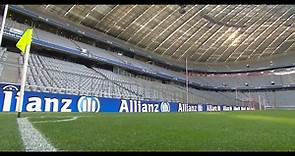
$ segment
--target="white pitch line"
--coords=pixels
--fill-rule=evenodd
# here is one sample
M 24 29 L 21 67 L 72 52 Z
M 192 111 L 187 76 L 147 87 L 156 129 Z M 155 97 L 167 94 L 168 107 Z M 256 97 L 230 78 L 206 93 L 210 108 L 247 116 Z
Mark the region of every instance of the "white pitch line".
M 57 151 L 51 144 L 47 142 L 47 141 L 41 134 L 38 130 L 34 128 L 27 118 L 17 118 L 18 127 L 25 147 L 25 151 L 29 152 L 33 151 L 34 152 L 38 152 L 40 151 L 45 152 Z
M 79 118 L 80 117 L 77 116 L 73 117 L 69 119 L 54 120 L 41 121 L 37 121 L 31 123 L 47 123 L 54 122 L 52 123 L 59 122 L 64 122 L 73 121 Z

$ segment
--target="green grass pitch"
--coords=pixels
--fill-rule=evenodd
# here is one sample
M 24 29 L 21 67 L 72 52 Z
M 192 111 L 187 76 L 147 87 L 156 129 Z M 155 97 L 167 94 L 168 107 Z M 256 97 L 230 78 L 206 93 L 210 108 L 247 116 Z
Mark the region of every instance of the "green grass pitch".
M 16 114 L 14 113 L 0 113 L 0 151 L 19 151 L 23 149 L 22 141 L 18 130 L 18 127 L 16 119 Z
M 280 111 L 256 111 L 222 112 L 202 112 L 180 113 L 22 113 L 22 116 L 28 117 L 31 122 L 58 150 L 67 151 L 295 151 L 295 111 Z M 8 115 L 4 115 L 0 114 L 0 121 L 7 123 L 1 125 L 1 137 L 6 136 L 0 143 L 0 148 L 14 149 L 18 150 L 23 146 L 19 145 L 21 141 L 15 130 L 16 124 L 15 118 L 16 114 Z M 2 146 L 8 142 L 14 142 L 7 139 L 16 140 L 14 144 Z M 18 137 L 7 137 L 4 133 L 9 133 Z M 78 115 L 77 119 L 68 121 Z M 53 122 L 58 120 L 65 120 L 61 122 Z M 10 129 L 4 131 L 3 128 Z

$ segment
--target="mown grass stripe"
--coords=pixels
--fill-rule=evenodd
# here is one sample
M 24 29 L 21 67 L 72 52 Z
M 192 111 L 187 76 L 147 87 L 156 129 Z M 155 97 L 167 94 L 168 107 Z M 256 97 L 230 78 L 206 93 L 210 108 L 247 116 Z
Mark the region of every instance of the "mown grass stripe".
M 27 113 L 25 114 L 36 128 L 42 132 L 59 150 L 70 151 L 295 151 L 295 136 L 294 132 L 295 126 L 294 122 L 295 116 L 295 111 L 261 111 L 245 112 L 241 111 L 239 112 L 224 112 L 212 113 L 213 112 L 170 113 L 88 113 L 86 118 L 81 118 L 68 122 L 52 122 L 41 124 L 35 124 L 34 121 L 39 121 L 40 115 L 47 115 L 42 120 L 54 119 L 55 116 L 86 116 L 86 114 L 74 113 L 70 114 L 58 113 Z

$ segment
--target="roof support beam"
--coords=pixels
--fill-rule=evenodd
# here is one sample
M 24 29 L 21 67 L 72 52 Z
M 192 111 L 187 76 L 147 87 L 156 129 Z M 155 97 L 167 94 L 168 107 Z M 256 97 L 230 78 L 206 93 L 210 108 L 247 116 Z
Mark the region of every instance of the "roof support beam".
M 154 32 L 154 29 L 155 31 L 158 27 L 159 26 L 170 17 L 181 8 L 179 6 L 178 9 L 174 9 L 174 11 L 159 23 L 148 33 L 140 40 L 138 40 L 140 41 L 136 43 L 136 45 L 140 44 L 147 36 L 150 36 L 148 35 Z
M 46 5 L 45 9 L 46 9 L 51 5 Z
M 180 28 L 184 27 L 187 23 L 191 21 L 198 15 L 199 15 L 199 13 L 203 11 L 206 6 L 205 6 L 201 9 L 187 20 L 185 21 L 187 22 L 185 22 L 172 33 L 161 43 L 164 43 L 168 38 L 171 39 L 169 38 L 175 34 L 173 33 L 176 33 Z M 172 45 L 174 45 L 175 42 L 185 34 L 191 30 L 198 22 L 195 22 L 195 24 L 184 32 L 181 36 L 174 40 L 170 45 L 161 55 L 163 56 L 168 50 Z M 157 50 L 157 48 L 161 46 L 160 44 L 155 50 Z
M 264 14 L 259 14 L 261 13 L 260 11 L 256 11 L 256 12 L 249 20 L 248 19 L 244 25 L 248 25 L 250 21 L 260 15 L 261 15 L 262 18 Z M 248 30 L 255 24 L 259 21 L 257 21 L 255 22 L 249 27 L 245 30 L 244 30 L 242 34 L 240 34 L 240 37 L 246 36 L 245 35 L 247 31 Z M 221 56 L 217 61 L 222 58 L 223 55 L 227 52 L 228 52 L 228 49 L 232 46 L 228 46 L 224 51 L 224 52 Z M 236 54 L 238 54 L 233 52 L 226 58 L 225 62 L 226 61 L 230 58 L 231 58 L 232 55 Z M 246 17 L 252 12 L 247 12 L 247 14 L 243 17 Z M 256 6 L 251 10 L 256 10 L 254 9 L 260 6 Z M 264 9 L 264 8 L 267 6 L 264 6 L 263 11 Z M 237 47 L 234 49 L 233 49 L 234 51 Z M 244 39 L 239 39 L 242 40 Z M 239 44 L 238 46 L 240 46 Z
M 87 12 L 87 13 L 79 22 L 80 25 L 81 23 L 81 22 L 89 16 L 92 11 L 93 13 L 93 11 L 96 7 L 98 5 L 95 5 L 91 10 Z
M 226 36 L 227 32 L 228 33 L 232 33 L 232 35 L 234 35 L 238 33 L 239 29 L 237 29 L 233 31 L 233 29 L 235 28 L 231 27 L 229 28 L 221 35 L 212 43 L 212 46 L 205 50 L 204 54 L 206 54 L 210 49 L 211 51 L 212 47 L 216 47 L 213 45 L 217 45 L 216 44 L 221 38 L 225 38 L 226 37 L 227 39 L 226 38 L 225 42 L 229 40 L 230 40 L 230 36 Z M 216 53 L 215 49 L 206 60 L 206 61 L 212 57 L 210 56 L 217 56 L 217 57 L 220 55 L 215 55 L 215 51 Z M 221 27 L 226 27 L 227 26 L 223 26 Z M 219 28 L 221 29 L 223 28 Z
M 195 17 L 199 14 L 200 11 L 199 11 L 193 15 L 187 20 L 183 23 L 180 23 L 182 24 L 175 29 L 177 30 L 175 30 L 167 36 L 164 40 L 165 41 L 162 41 L 160 45 L 158 45 L 154 51 L 155 51 L 159 48 L 168 40 L 177 32 L 182 28 Z M 161 54 L 162 55 L 167 52 L 168 48 Z M 196 6 L 195 4 L 190 10 L 194 10 L 192 9 L 196 7 Z M 175 22 L 170 25 L 171 26 L 178 21 L 176 20 Z M 169 47 L 172 45 L 171 43 Z M 189 12 L 188 10 L 186 13 Z M 165 31 L 168 30 L 167 28 Z M 184 32 L 182 35 L 185 34 Z M 175 39 L 174 41 L 176 41 Z
M 250 33 L 250 35 L 249 35 L 244 39 L 243 39 L 242 43 L 238 46 L 239 47 L 235 49 L 234 52 L 238 49 L 239 49 L 240 46 L 244 44 L 245 44 L 246 40 L 247 42 L 252 35 L 253 37 L 253 33 L 254 35 L 256 31 L 259 30 L 259 29 L 269 18 L 265 20 L 261 22 L 257 28 Z M 258 21 L 262 21 L 261 20 L 264 16 L 268 15 L 268 13 L 272 10 L 277 7 L 277 5 L 275 6 L 266 13 L 264 14 L 265 15 L 254 23 L 258 23 Z M 245 48 L 240 54 L 235 61 L 236 62 L 245 52 Z M 253 27 L 255 25 L 253 24 L 249 27 Z M 271 18 L 276 14 L 272 14 L 272 16 L 270 18 Z M 246 32 L 248 30 L 247 28 Z
M 109 15 L 120 5 L 115 5 L 112 9 L 99 20 L 97 22 L 94 27 L 97 27 L 95 26 L 100 25 L 101 22 Z
M 149 9 L 147 9 L 139 16 L 135 19 L 127 26 L 125 30 L 121 31 L 116 37 L 117 39 L 119 37 L 120 39 L 120 35 L 126 31 L 127 30 L 129 30 L 127 29 L 133 25 L 133 23 L 137 22 L 138 18 L 139 19 L 144 15 L 146 15 L 144 14 L 150 10 L 150 9 L 154 7 L 154 5 L 152 5 L 147 8 Z
M 286 51 L 287 53 L 290 49 L 291 51 L 291 48 L 295 49 L 295 41 Z M 291 36 L 291 35 L 290 34 L 290 36 Z
M 185 44 L 183 44 L 175 50 L 175 51 L 171 56 L 175 55 L 178 51 L 180 49 L 184 46 L 182 45 L 185 45 L 186 42 L 192 39 L 197 35 L 199 35 L 199 32 L 204 29 L 205 29 L 206 26 L 210 24 L 206 21 L 208 20 L 205 21 L 208 23 L 204 24 L 203 25 L 203 26 L 192 35 L 183 43 Z M 179 61 L 183 56 L 187 55 L 186 54 L 190 49 L 199 39 L 197 40 L 186 49 L 178 59 Z M 215 9 L 210 10 L 209 12 L 216 10 L 218 7 L 218 5 L 217 5 L 213 8 Z M 202 18 L 200 18 L 202 19 L 197 22 L 199 25 L 199 22 L 202 20 L 206 20 Z
M 290 9 L 289 9 L 282 14 L 282 15 L 273 22 L 274 21 L 271 21 L 271 25 L 265 29 L 255 38 L 253 42 L 248 45 L 245 49 L 245 52 L 248 48 L 249 50 L 249 47 L 255 43 L 257 43 L 256 40 L 257 42 L 259 38 L 260 39 L 261 36 L 265 36 L 265 32 L 266 32 L 271 28 L 272 28 L 274 24 L 275 24 L 283 17 L 287 14 Z M 256 47 L 252 52 L 248 57 L 249 58 L 254 54 Z M 270 20 L 273 16 L 270 18 L 269 18 Z M 275 30 L 271 31 L 274 32 L 274 31 Z M 256 32 L 255 30 L 254 34 Z M 260 43 L 259 45 L 257 47 L 259 47 Z
M 201 38 L 202 40 L 203 36 L 207 35 L 208 32 L 211 32 L 212 29 L 215 28 L 216 25 L 215 24 L 210 28 L 206 31 L 206 32 L 201 35 L 202 36 L 198 38 L 194 43 L 194 44 L 191 45 L 184 53 L 185 53 L 191 49 L 191 48 L 195 46 L 196 43 L 200 41 Z M 229 7 L 229 5 L 225 7 L 219 12 L 215 15 L 214 16 L 214 17 L 218 16 L 225 10 Z M 197 51 L 196 51 L 189 57 L 192 58 Z M 211 35 L 208 40 L 203 42 L 206 42 L 213 36 Z M 199 47 L 197 49 L 202 45 L 203 44 L 199 44 Z M 209 21 L 207 25 L 210 24 L 211 24 Z M 217 9 L 216 7 L 214 10 Z M 223 19 L 225 17 L 224 15 Z
M 171 56 L 174 56 L 178 51 L 179 53 L 179 49 L 180 49 L 190 40 L 196 36 L 194 35 L 197 35 L 200 31 L 201 30 L 206 26 L 209 24 L 207 22 L 206 24 L 202 24 L 204 25 L 195 32 L 187 39 L 186 40 L 182 45 L 177 48 Z M 182 55 L 176 60 L 179 60 L 188 52 L 187 50 L 182 53 Z M 197 26 L 201 21 L 208 21 L 202 18 L 197 22 L 196 21 Z M 208 12 L 215 10 L 217 7 L 218 9 L 217 4 L 213 9 Z
M 173 41 L 174 42 L 170 44 L 170 46 L 160 55 L 164 55 L 164 53 L 165 53 L 175 44 L 177 40 L 181 38 L 195 27 L 201 22 L 199 21 L 203 21 L 205 20 L 201 18 L 201 19 L 195 22 L 195 24 L 188 29 L 179 37 Z M 178 46 L 174 52 L 173 52 L 171 56 L 172 56 L 176 53 L 177 49 L 187 42 L 189 38 L 190 39 L 195 33 L 195 32 L 188 38 L 186 38 L 185 42 L 184 42 L 179 46 Z M 197 12 L 194 17 L 200 14 L 206 7 L 205 5 L 204 7 Z
M 206 54 L 209 50 L 213 49 L 212 53 L 211 54 L 206 60 L 207 62 L 209 58 L 210 59 L 211 56 L 213 56 L 217 56 L 217 58 L 221 55 L 216 55 L 216 52 L 220 52 L 216 49 L 219 49 L 221 47 L 226 43 L 228 42 L 237 36 L 241 28 L 237 27 L 229 27 L 229 29 L 223 34 L 220 36 L 226 36 L 227 32 L 231 32 L 232 29 L 237 29 L 235 30 L 228 36 L 226 40 L 224 40 L 221 44 L 217 45 L 215 44 L 218 43 L 222 38 L 220 37 L 217 39 L 215 41 L 212 45 L 212 46 L 208 48 L 205 52 Z M 239 23 L 242 19 L 244 19 L 245 16 L 240 17 L 238 16 L 240 15 L 240 13 L 244 10 L 245 10 L 246 7 L 243 7 L 241 10 L 240 7 L 242 5 L 240 5 L 238 6 L 229 13 L 228 14 L 228 15 L 235 11 L 236 10 L 240 9 L 238 13 L 237 13 L 232 17 L 230 18 L 233 18 L 237 16 L 239 18 L 238 22 L 237 22 L 233 25 L 237 25 L 237 23 Z M 219 48 L 215 49 L 212 47 L 217 47 Z M 227 28 L 227 25 L 223 25 L 226 26 Z
M 127 11 L 124 15 L 119 18 L 119 20 L 118 20 L 113 24 L 111 24 L 113 25 L 109 27 L 105 32 L 107 33 L 114 27 L 112 26 L 116 26 L 118 22 L 119 23 L 125 16 L 126 18 L 126 15 L 130 13 L 137 5 L 133 5 L 135 6 L 131 6 L 133 7 Z
M 161 32 L 161 33 L 156 36 L 155 40 L 157 40 L 162 34 L 168 30 L 169 30 L 169 28 L 175 24 L 177 22 L 183 17 L 188 14 L 192 9 L 193 11 L 194 6 L 192 7 L 178 18 L 176 18 L 178 19 L 172 22 L 174 23 L 172 23 L 162 31 Z M 148 49 L 152 43 L 151 41 L 147 46 L 146 48 Z M 158 45 L 156 49 L 164 43 L 165 42 L 161 42 L 160 45 Z M 165 41 L 167 39 L 166 37 Z
M 69 12 L 70 14 L 70 11 L 77 5 L 73 5 L 64 15 L 65 17 Z
M 284 33 L 285 35 L 285 31 L 286 33 L 290 28 L 291 30 L 291 26 L 289 27 L 288 27 L 274 39 L 272 41 L 262 52 L 259 57 L 260 57 L 265 53 L 266 49 L 268 49 L 272 44 L 278 40 L 278 38 L 280 38 Z M 285 22 L 292 18 L 293 16 L 294 18 L 294 14 L 289 18 L 288 18 Z M 273 55 L 275 51 L 275 50 L 270 54 Z
M 221 31 L 223 27 L 227 27 L 224 25 L 223 25 L 216 30 L 218 31 L 216 31 L 208 38 L 201 44 L 195 49 L 196 51 L 201 47 L 204 45 L 206 45 L 211 39 L 212 38 Z M 220 21 L 222 21 L 232 13 L 234 9 L 231 10 L 231 11 L 226 14 L 226 15 L 222 17 Z M 201 56 L 198 57 L 197 60 L 198 61 L 207 53 L 208 47 L 205 51 L 205 52 L 202 53 Z M 225 9 L 228 8 L 230 5 L 227 6 L 227 7 L 223 9 L 220 13 L 225 11 L 223 10 L 227 10 Z M 206 31 L 208 32 L 204 33 L 204 35 L 208 35 L 206 34 L 210 32 L 211 31 Z M 191 56 L 193 59 L 194 54 Z M 216 24 L 212 27 L 213 28 Z M 237 7 L 238 6 L 234 7 L 237 8 Z M 217 14 L 216 16 L 218 16 Z
M 283 45 L 284 41 L 286 41 L 290 38 L 291 38 L 292 35 L 295 36 L 295 33 L 294 32 L 292 33 L 283 41 L 279 44 L 279 47 L 278 45 L 274 51 L 273 51 L 271 55 L 272 55 Z
M 244 25 L 244 23 L 242 24 L 238 24 L 247 16 L 242 16 L 240 17 L 238 16 L 248 7 L 244 7 L 233 17 L 239 17 L 239 19 L 238 20 L 235 24 L 236 25 Z M 212 55 L 217 54 L 215 53 L 220 51 L 218 50 L 226 44 L 224 43 L 227 43 L 232 40 L 233 40 L 232 42 L 234 41 L 232 37 L 231 39 L 229 35 L 229 38 L 223 41 L 221 45 L 217 46 L 219 47 L 213 51 Z M 240 32 L 241 28 L 236 29 L 233 33 L 235 34 L 233 34 L 231 34 L 236 36 L 234 36 L 235 39 L 237 35 L 236 35 L 237 33 L 239 37 L 241 35 L 239 34 L 238 33 Z M 222 56 L 225 51 L 225 49 L 223 53 L 222 51 L 222 54 L 218 55 L 215 56 L 218 56 L 216 60 L 214 61 L 216 61 Z M 236 28 L 238 27 L 233 27 Z M 239 6 L 241 6 L 240 4 Z
M 156 13 L 158 14 L 156 14 L 149 20 L 139 29 L 128 38 L 127 41 L 132 40 L 134 36 L 136 36 L 138 32 L 139 32 L 144 28 L 153 20 L 167 8 L 167 4 L 166 6 L 161 9 L 161 10 Z
M 188 52 L 189 52 L 192 47 L 196 45 L 195 44 L 206 34 L 204 32 L 201 36 L 201 38 L 200 36 L 197 40 L 196 39 L 194 43 L 189 46 L 189 48 L 188 48 L 184 51 L 182 55 L 179 59 L 180 59 Z M 199 34 L 200 31 L 203 30 L 203 28 L 206 29 L 204 28 L 210 24 L 208 21 L 208 23 L 203 26 L 203 27 L 199 29 L 199 31 L 195 32 L 195 34 L 191 37 L 195 37 L 195 35 Z M 211 30 L 215 27 L 213 25 L 211 28 L 210 27 L 208 31 L 207 29 L 207 32 Z M 219 6 L 216 7 L 209 12 L 211 12 L 217 9 Z M 215 15 L 214 16 L 214 17 L 219 15 L 221 12 L 220 12 Z M 224 7 L 223 11 L 225 9 Z
M 259 20 L 257 20 L 248 27 L 240 36 L 245 36 L 247 31 L 248 34 L 250 33 L 248 32 L 250 29 L 254 29 L 252 28 L 257 25 L 257 23 L 261 21 L 261 17 L 262 18 L 270 12 L 275 8 L 278 6 L 275 6 L 262 13 L 259 11 L 256 12 L 255 15 L 250 18 L 246 23 L 247 24 L 253 19 L 258 17 L 256 16 L 259 16 Z M 235 49 L 234 48 L 231 54 L 225 61 L 227 61 L 233 54 L 237 54 L 236 50 L 242 45 L 242 41 Z M 250 36 L 248 35 L 247 36 L 241 39 L 241 41 L 245 40 Z M 264 10 L 264 8 L 268 7 L 266 6 L 265 6 L 260 10 Z M 238 58 L 237 56 L 236 60 Z
M 236 39 L 232 41 L 231 45 L 227 46 L 226 48 L 221 55 L 218 55 L 220 56 L 216 59 L 216 63 L 219 59 L 221 59 L 223 55 L 227 52 L 227 50 L 231 47 L 232 43 L 237 42 L 239 42 L 241 37 L 245 32 L 245 31 L 241 34 L 239 34 L 239 35 Z M 238 22 L 235 23 L 237 24 L 239 24 L 237 23 L 242 22 L 243 19 L 248 16 L 251 12 L 247 12 L 246 15 L 245 15 L 241 18 L 240 18 Z M 243 25 L 247 25 L 250 20 L 247 21 L 242 24 Z M 246 9 L 246 8 L 247 7 L 243 8 L 244 9 L 237 14 L 239 14 Z M 256 16 L 259 12 L 256 12 L 254 16 L 251 17 L 251 18 Z M 255 6 L 250 10 L 252 10 L 257 6 Z M 217 51 L 221 48 L 219 48 L 214 51 Z M 224 43 L 220 46 L 220 47 L 224 45 Z
M 269 35 L 265 37 L 259 45 L 255 48 L 250 56 L 250 57 L 254 55 L 256 52 L 256 56 L 257 54 L 257 50 L 267 41 L 273 40 L 273 38 L 271 38 L 273 35 L 274 34 L 281 28 L 282 28 L 285 23 L 288 23 L 286 22 L 290 20 L 288 19 L 291 19 L 294 14 L 290 14 L 292 15 L 289 15 L 289 17 L 278 25 L 274 30 L 269 30 L 272 32 Z M 268 47 L 264 47 L 266 48 L 259 54 L 258 55 L 259 55 L 258 58 L 260 58 L 264 53 L 263 54 L 264 50 Z M 286 13 L 285 12 L 284 17 L 287 13 L 287 12 L 291 12 L 290 11 L 286 11 Z M 288 29 L 287 27 L 286 29 Z

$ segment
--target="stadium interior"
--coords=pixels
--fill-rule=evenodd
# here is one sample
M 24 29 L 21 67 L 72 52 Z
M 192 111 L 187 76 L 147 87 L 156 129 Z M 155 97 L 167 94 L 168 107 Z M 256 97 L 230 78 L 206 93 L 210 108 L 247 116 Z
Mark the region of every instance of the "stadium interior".
M 21 68 L 23 64 L 23 58 L 15 46 L 16 42 L 27 28 L 33 28 L 34 32 L 25 89 L 30 91 L 82 95 L 94 95 L 100 97 L 109 97 L 144 100 L 161 100 L 185 103 L 224 104 L 246 106 L 253 106 L 257 109 L 270 109 L 274 108 L 287 109 L 294 109 L 295 91 L 295 26 L 294 5 L 9 5 L 0 53 L 0 82 L 20 84 Z M 4 10 L 3 4 L 0 11 Z

